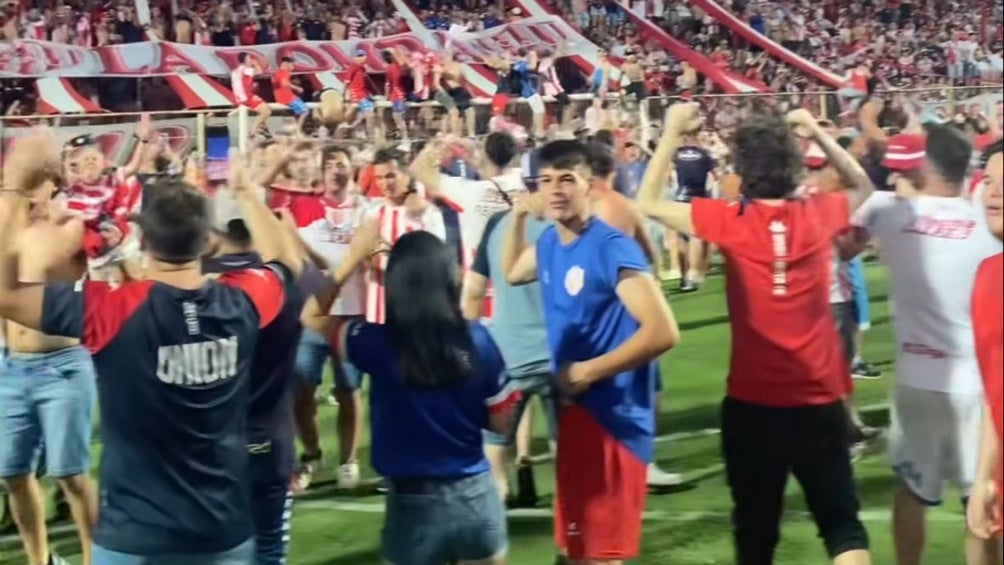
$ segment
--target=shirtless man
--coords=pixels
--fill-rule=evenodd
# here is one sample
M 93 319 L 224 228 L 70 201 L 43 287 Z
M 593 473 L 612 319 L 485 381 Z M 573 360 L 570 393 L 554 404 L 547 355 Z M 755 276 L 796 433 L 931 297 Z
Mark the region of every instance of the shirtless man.
M 464 84 L 463 72 L 458 58 L 460 54 L 448 52 L 445 58 L 435 68 L 434 86 L 439 87 L 434 98 L 448 110 L 447 132 L 462 136 L 465 122 L 468 135 L 474 135 L 474 122 L 475 116 L 473 112 L 467 112 L 471 104 L 471 95 Z
M 80 540 L 84 565 L 89 565 L 91 552 L 91 525 L 96 521 L 98 508 L 94 488 L 89 478 L 92 411 L 96 395 L 96 377 L 89 353 L 74 339 L 49 336 L 5 320 L 4 327 L 8 351 L 0 381 L 0 426 L 5 432 L 4 441 L 0 442 L 0 475 L 10 494 L 12 518 L 17 526 L 29 565 L 58 565 L 66 562 L 50 552 L 47 539 L 45 500 L 35 473 L 38 456 L 44 445 L 47 474 L 55 478 L 67 498 Z M 82 252 L 77 263 L 47 272 L 23 260 L 18 270 L 21 281 L 76 280 L 86 271 Z M 33 207 L 32 217 L 22 219 L 26 222 L 50 221 L 50 192 Z M 83 223 L 78 220 L 62 220 L 66 230 L 68 244 L 79 246 L 84 232 Z M 21 186 L 21 182 L 12 182 L 10 186 Z M 27 241 L 22 241 L 20 247 L 31 244 Z M 17 260 L 3 256 L 2 260 Z

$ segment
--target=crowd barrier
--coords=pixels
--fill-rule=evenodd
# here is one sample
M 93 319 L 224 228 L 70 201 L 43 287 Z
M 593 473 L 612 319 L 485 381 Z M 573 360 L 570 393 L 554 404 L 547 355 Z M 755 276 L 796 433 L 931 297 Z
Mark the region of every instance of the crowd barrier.
M 30 132 L 32 126 L 42 124 L 56 127 L 59 135 L 66 140 L 85 133 L 97 137 L 109 159 L 118 162 L 128 158 L 135 142 L 134 134 L 141 112 L 91 114 L 16 116 L 0 117 L 0 160 L 8 153 L 13 140 Z M 244 149 L 253 117 L 245 108 L 150 112 L 154 138 L 163 137 L 174 154 L 183 155 L 192 152 L 207 155 L 207 131 L 226 131 L 230 137 L 230 146 Z M 887 97 L 904 97 L 910 100 L 917 112 L 951 117 L 958 112 L 972 113 L 977 108 L 991 119 L 1004 96 L 1000 86 L 975 87 L 910 89 L 878 94 Z M 728 95 L 695 95 L 686 98 L 701 103 L 708 115 L 713 128 L 715 117 L 725 104 L 742 107 L 756 101 L 772 105 L 807 106 L 823 117 L 835 118 L 841 103 L 834 92 L 812 92 L 808 93 L 767 93 Z M 668 106 L 680 100 L 679 96 L 649 97 L 640 101 L 612 93 L 604 102 L 609 122 L 636 127 L 645 141 L 654 130 L 650 125 L 661 124 Z M 491 117 L 490 99 L 478 98 L 472 101 L 476 133 L 485 134 Z M 510 106 L 510 119 L 530 130 L 533 117 L 525 100 L 513 99 Z M 413 118 L 426 109 L 434 126 L 445 112 L 437 102 L 412 103 L 409 115 Z M 570 96 L 574 118 L 581 118 L 593 101 L 592 94 L 574 94 Z M 282 130 L 292 119 L 284 106 L 273 105 L 274 113 L 268 125 L 274 131 Z M 389 102 L 377 99 L 376 105 L 390 131 Z M 351 138 L 335 136 L 334 142 L 357 143 Z M 548 108 L 553 109 L 554 99 L 544 98 Z M 421 135 L 411 135 L 412 139 L 422 139 Z M 552 121 L 554 111 L 548 111 Z

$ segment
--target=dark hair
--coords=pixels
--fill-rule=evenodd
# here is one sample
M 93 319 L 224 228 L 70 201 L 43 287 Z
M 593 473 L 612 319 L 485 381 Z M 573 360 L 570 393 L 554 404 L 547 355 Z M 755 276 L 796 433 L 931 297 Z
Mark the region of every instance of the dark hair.
M 244 220 L 239 218 L 228 220 L 225 230 L 216 231 L 220 236 L 235 245 L 241 247 L 249 247 L 252 243 L 252 238 L 249 230 Z
M 961 185 L 965 179 L 973 153 L 972 145 L 962 132 L 955 128 L 942 125 L 935 125 L 928 130 L 925 147 L 925 153 L 928 161 L 940 176 L 946 181 L 954 185 Z
M 588 165 L 594 178 L 605 178 L 614 173 L 616 168 L 615 161 L 612 150 L 608 145 L 594 141 L 587 144 L 586 149 L 587 153 Z
M 549 167 L 557 169 L 569 170 L 581 167 L 588 167 L 587 149 L 585 144 L 576 140 L 555 140 L 544 145 L 538 150 L 539 164 L 540 168 Z
M 238 63 L 242 64 L 248 61 L 249 55 L 247 52 L 242 52 L 238 54 L 237 59 Z
M 381 53 L 381 57 L 385 64 L 390 64 L 394 62 L 394 57 L 390 50 L 382 50 Z
M 996 154 L 1004 152 L 1004 139 L 1000 138 L 993 143 L 986 147 L 980 157 L 980 169 L 985 168 L 990 159 Z
M 491 132 L 485 139 L 484 151 L 488 159 L 492 164 L 501 169 L 509 165 L 515 158 L 517 154 L 517 144 L 515 139 L 511 134 L 503 132 Z
M 386 164 L 392 162 L 396 162 L 400 163 L 402 159 L 399 151 L 389 147 L 380 149 L 375 153 L 371 164 L 377 165 Z
M 281 59 L 280 64 L 290 63 L 294 63 L 294 59 L 289 56 L 285 56 Z
M 322 158 L 325 163 L 330 158 L 336 154 L 343 154 L 351 163 L 352 156 L 347 147 L 338 145 L 327 145 L 322 150 Z
M 468 323 L 461 314 L 459 274 L 455 253 L 434 235 L 424 230 L 404 234 L 392 247 L 387 265 L 385 291 L 387 308 L 385 324 L 390 342 L 399 355 L 400 370 L 406 383 L 415 386 L 434 388 L 451 385 L 469 377 L 473 372 L 476 357 Z
M 613 134 L 609 129 L 603 129 L 596 132 L 593 137 L 593 141 L 607 145 L 614 148 L 615 142 Z
M 208 199 L 195 188 L 174 177 L 162 177 L 157 179 L 148 194 L 152 196 L 144 204 L 142 212 L 135 218 L 143 234 L 143 239 L 150 255 L 157 260 L 175 264 L 186 263 L 198 259 L 204 250 L 211 225 L 211 215 Z
M 751 198 L 774 199 L 787 197 L 795 190 L 797 177 L 802 171 L 802 154 L 788 126 L 781 118 L 771 115 L 754 115 L 741 122 L 734 134 L 732 154 L 736 173 L 742 178 L 744 195 Z

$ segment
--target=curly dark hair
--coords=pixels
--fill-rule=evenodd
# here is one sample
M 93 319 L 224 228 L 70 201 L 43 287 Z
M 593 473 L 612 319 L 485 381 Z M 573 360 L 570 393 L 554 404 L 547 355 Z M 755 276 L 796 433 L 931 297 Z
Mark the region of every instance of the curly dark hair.
M 742 178 L 743 194 L 749 198 L 774 199 L 789 197 L 794 191 L 802 170 L 802 153 L 789 127 L 780 116 L 759 114 L 749 117 L 738 125 L 733 138 L 733 156 L 735 171 Z

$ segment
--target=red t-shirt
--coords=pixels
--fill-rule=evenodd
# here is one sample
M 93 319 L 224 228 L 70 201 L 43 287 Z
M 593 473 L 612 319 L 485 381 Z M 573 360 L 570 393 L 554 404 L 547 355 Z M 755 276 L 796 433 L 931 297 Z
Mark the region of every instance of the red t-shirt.
M 405 97 L 405 92 L 401 81 L 402 75 L 402 71 L 401 66 L 395 62 L 388 65 L 386 72 L 386 78 L 389 89 L 389 99 L 392 101 L 403 101 Z
M 997 435 L 997 445 L 1004 436 L 1004 253 L 984 259 L 978 270 L 973 288 L 971 304 L 976 353 L 984 385 L 986 399 Z M 998 473 L 998 502 L 1001 512 L 1004 517 L 1004 450 L 999 450 Z
M 719 246 L 726 259 L 726 292 L 732 336 L 731 359 L 727 390 L 728 397 L 758 405 L 785 407 L 827 404 L 838 400 L 850 391 L 849 368 L 845 362 L 830 309 L 829 290 L 835 237 L 849 227 L 849 208 L 845 195 L 835 192 L 773 206 L 756 202 L 736 202 L 698 198 L 691 203 L 695 237 Z
M 291 80 L 291 72 L 285 69 L 279 69 L 273 74 L 272 81 L 274 95 L 277 102 L 281 104 L 287 105 L 291 103 L 296 97 L 295 93 L 288 86 Z
M 357 102 L 361 101 L 369 96 L 367 85 L 367 78 L 365 69 L 363 65 L 357 64 L 349 70 L 348 86 L 348 90 L 351 100 Z

